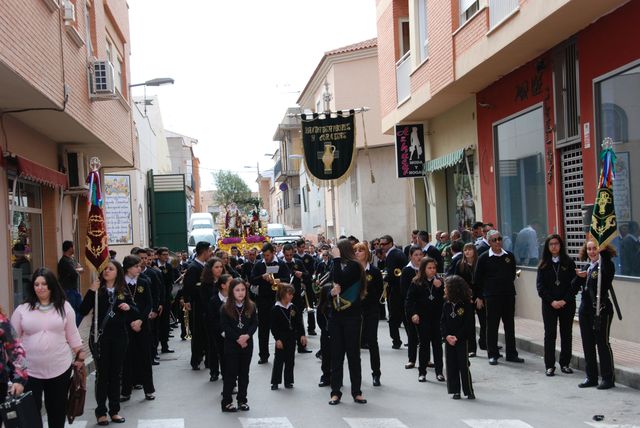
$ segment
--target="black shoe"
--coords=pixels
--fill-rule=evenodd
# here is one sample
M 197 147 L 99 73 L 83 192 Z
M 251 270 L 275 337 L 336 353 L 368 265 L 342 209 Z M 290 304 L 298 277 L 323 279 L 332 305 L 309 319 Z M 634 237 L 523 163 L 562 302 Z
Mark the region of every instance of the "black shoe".
M 175 351 L 175 350 L 168 348 L 164 349 L 163 350 L 162 348 L 161 353 L 165 354 L 163 353 L 174 353 Z
M 129 395 L 122 395 L 120 398 L 120 402 L 126 402 L 130 400 L 131 396 Z
M 442 374 L 438 374 L 436 377 L 436 379 L 440 382 L 445 382 L 445 378 Z
M 305 354 L 308 353 L 312 353 L 312 351 L 306 348 L 298 348 L 298 351 L 296 352 Z
M 337 405 L 339 404 L 341 400 L 340 397 L 335 397 L 337 398 L 333 398 L 327 403 L 330 405 Z
M 315 357 L 318 359 L 322 360 L 322 355 L 321 350 L 320 350 L 316 352 Z
M 380 376 L 378 375 L 373 375 L 373 386 L 376 387 L 381 386 L 380 380 Z
M 406 363 L 404 367 L 406 368 L 404 369 L 411 369 L 415 368 L 415 363 L 413 362 L 409 362 L 407 363 Z
M 288 383 L 290 384 L 285 383 L 285 385 L 284 385 L 286 389 L 292 389 L 294 387 L 293 383 Z
M 475 395 L 472 393 L 468 395 L 467 394 L 467 399 L 472 400 L 476 399 Z
M 597 387 L 598 390 L 604 390 L 613 388 L 615 385 L 613 381 L 607 381 L 603 380 Z
M 151 394 L 145 394 L 145 400 L 152 401 L 156 399 L 155 395 Z
M 214 382 L 218 380 L 219 379 L 219 375 L 211 375 L 209 380 L 210 382 Z
M 195 371 L 201 370 L 200 369 L 199 365 L 191 365 L 191 369 Z
M 452 395 L 452 399 L 457 400 L 461 399 L 461 397 L 460 393 L 455 393 Z
M 169 338 L 173 338 L 176 337 L 172 334 L 169 334 L 168 336 Z
M 493 358 L 489 358 L 489 364 L 492 365 L 497 365 L 498 363 L 497 358 L 491 357 Z
M 367 349 L 368 351 L 369 347 L 368 344 L 364 344 L 359 348 L 363 349 Z
M 401 342 L 399 343 L 394 343 L 391 348 L 396 350 L 401 348 L 402 344 Z
M 238 410 L 243 411 L 249 411 L 250 409 L 249 405 L 246 403 L 239 403 L 238 406 Z
M 581 388 L 585 388 L 598 386 L 598 385 L 597 381 L 591 380 L 587 378 L 582 383 L 578 384 L 578 387 Z
M 139 384 L 137 384 L 133 386 L 133 389 L 137 390 L 141 390 L 143 389 L 143 385 Z
M 278 388 L 279 388 L 277 384 L 272 384 L 271 387 L 272 392 L 274 390 L 278 390 Z
M 318 385 L 318 387 L 323 387 L 330 386 L 330 382 L 325 380 L 323 380 L 321 379 Z
M 222 405 L 222 412 L 237 412 L 237 408 L 231 403 L 230 403 L 226 405 Z
M 181 336 L 181 341 L 186 341 L 187 340 L 185 336 Z
M 561 372 L 567 374 L 573 374 L 573 370 L 568 366 L 562 366 L 561 368 Z
M 111 422 L 121 424 L 119 423 L 124 423 L 126 422 L 125 418 L 118 415 L 112 415 L 110 416 Z
M 499 350 L 503 349 L 503 346 L 499 345 L 498 345 L 497 349 Z
M 106 420 L 106 416 L 102 416 L 98 418 L 100 419 L 101 418 L 105 418 L 105 419 L 97 421 L 97 425 L 102 426 L 108 426 L 109 424 L 109 422 L 107 418 Z
M 258 364 L 264 364 L 268 363 L 268 359 L 262 359 L 262 358 L 258 360 Z
M 473 358 L 476 357 L 476 352 L 469 352 L 468 356 L 469 358 Z
M 546 376 L 551 377 L 555 375 L 555 367 L 550 368 L 546 369 L 545 374 Z
M 317 336 L 317 334 L 315 330 L 311 330 L 313 331 L 308 331 L 308 335 L 311 336 Z
M 510 357 L 506 358 L 506 361 L 510 362 L 519 363 L 524 363 L 524 359 L 519 357 Z
M 363 398 L 358 398 L 354 397 L 353 399 L 355 403 L 362 404 L 366 404 L 367 402 L 367 400 Z
M 161 364 L 157 361 L 155 359 L 152 363 L 152 366 L 157 366 Z
M 433 362 L 430 361 L 427 363 L 427 367 L 430 368 L 434 368 L 435 366 Z

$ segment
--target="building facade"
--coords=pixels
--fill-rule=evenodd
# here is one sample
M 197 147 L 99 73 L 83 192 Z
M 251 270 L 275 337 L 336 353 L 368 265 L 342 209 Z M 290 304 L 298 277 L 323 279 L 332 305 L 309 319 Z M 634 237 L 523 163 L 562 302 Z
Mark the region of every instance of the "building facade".
M 87 214 L 86 188 L 84 184 L 91 157 L 99 157 L 103 167 L 131 167 L 134 162 L 134 132 L 129 96 L 129 26 L 126 0 L 71 0 L 62 2 L 53 0 L 4 1 L 0 21 L 0 120 L 3 131 L 3 156 L 0 165 L 0 176 L 6 183 L 0 187 L 0 223 L 10 226 L 1 230 L 0 256 L 2 283 L 9 285 L 0 289 L 0 304 L 9 310 L 21 303 L 35 267 L 46 266 L 56 270 L 63 240 L 73 240 L 80 263 L 87 268 L 84 254 Z M 88 285 L 89 271 L 88 267 L 82 277 L 82 286 Z
M 604 1 L 600 2 L 511 0 L 395 1 L 377 1 L 383 119 L 383 129 L 390 130 L 395 123 L 426 123 L 426 153 L 431 154 L 435 168 L 445 163 L 434 158 L 442 155 L 441 125 L 460 114 L 454 125 L 466 128 L 475 124 L 475 137 L 468 129 L 463 146 L 474 145 L 470 176 L 475 187 L 474 202 L 477 218 L 492 223 L 504 233 L 505 243 L 524 267 L 518 283 L 517 315 L 540 320 L 539 300 L 535 287 L 535 266 L 525 266 L 527 259 L 519 254 L 518 232 L 531 225 L 537 228 L 540 246 L 548 233 L 557 232 L 565 238 L 570 254 L 575 257 L 585 238 L 582 215 L 585 205 L 593 204 L 598 177 L 600 144 L 605 137 L 612 137 L 617 155 L 617 178 L 614 187 L 620 237 L 614 243 L 618 249 L 616 291 L 626 318 L 623 323 L 613 323 L 612 336 L 640 342 L 640 335 L 634 327 L 640 320 L 631 308 L 640 303 L 636 289 L 640 275 L 633 266 L 638 254 L 639 194 L 633 183 L 640 143 L 634 119 L 638 114 L 640 49 L 632 41 L 638 39 L 639 31 L 634 23 L 640 15 L 640 1 Z M 434 181 L 436 206 L 450 198 L 448 177 L 433 171 L 428 178 Z M 428 223 L 431 231 L 443 227 L 438 209 Z M 438 188 L 438 179 L 445 182 L 444 192 Z M 403 46 L 409 43 L 409 51 L 403 54 Z

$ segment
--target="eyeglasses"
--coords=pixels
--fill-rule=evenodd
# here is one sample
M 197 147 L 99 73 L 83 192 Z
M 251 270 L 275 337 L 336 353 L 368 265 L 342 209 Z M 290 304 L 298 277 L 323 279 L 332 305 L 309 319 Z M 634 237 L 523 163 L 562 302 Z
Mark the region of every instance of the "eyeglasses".
M 495 237 L 497 238 L 493 238 L 489 241 L 492 242 L 501 242 L 503 238 L 501 237 Z

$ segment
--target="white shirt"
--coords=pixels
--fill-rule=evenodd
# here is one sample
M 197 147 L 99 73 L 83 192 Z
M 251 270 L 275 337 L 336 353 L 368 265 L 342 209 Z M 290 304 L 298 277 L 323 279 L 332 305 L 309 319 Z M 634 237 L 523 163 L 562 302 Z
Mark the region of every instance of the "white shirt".
M 406 266 L 406 267 L 410 267 L 417 271 L 420 268 L 415 266 L 411 263 L 413 262 L 409 262 Z
M 422 249 L 423 252 L 427 252 L 430 247 L 433 246 L 431 243 L 427 243 Z
M 560 261 L 560 257 L 558 256 L 554 257 L 552 257 L 552 262 L 555 263 L 559 263 Z
M 224 303 L 226 303 L 228 297 L 223 295 L 219 292 L 218 295 L 219 299 Z
M 197 258 L 194 258 L 195 261 L 200 264 L 204 267 L 205 266 L 205 262 L 202 261 L 196 257 Z
M 137 283 L 137 279 L 135 278 L 133 278 L 127 275 L 125 275 L 125 280 L 127 284 L 135 284 Z
M 502 248 L 500 253 L 495 253 L 491 248 L 488 250 L 489 256 L 490 257 L 495 256 L 499 257 L 507 254 L 507 252 L 503 249 Z
M 292 302 L 290 302 L 285 306 L 279 301 L 278 300 L 275 304 L 275 306 L 277 306 L 281 307 L 285 309 L 288 309 L 292 304 Z

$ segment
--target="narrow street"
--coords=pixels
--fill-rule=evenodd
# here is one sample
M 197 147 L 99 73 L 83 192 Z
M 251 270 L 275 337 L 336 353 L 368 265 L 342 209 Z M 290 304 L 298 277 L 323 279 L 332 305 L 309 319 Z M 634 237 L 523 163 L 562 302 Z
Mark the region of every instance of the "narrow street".
M 417 383 L 418 369 L 405 370 L 406 350 L 392 350 L 386 322 L 381 322 L 379 334 L 381 343 L 382 373 L 382 387 L 372 388 L 369 372 L 368 351 L 362 350 L 363 392 L 369 402 L 365 405 L 354 404 L 349 398 L 349 385 L 346 368 L 343 402 L 335 407 L 327 405 L 330 389 L 317 387 L 320 374 L 320 362 L 313 356 L 319 345 L 319 336 L 309 338 L 314 353 L 296 356 L 295 389 L 271 391 L 269 383 L 273 356 L 268 365 L 257 365 L 257 351 L 250 371 L 249 400 L 251 411 L 225 414 L 220 411 L 221 380 L 210 384 L 207 370 L 193 371 L 189 367 L 190 344 L 173 338 L 174 354 L 162 354 L 160 366 L 153 367 L 156 391 L 156 401 L 144 401 L 142 391 L 135 391 L 131 401 L 123 404 L 121 413 L 128 421 L 122 427 L 155 428 L 265 427 L 312 427 L 397 428 L 410 427 L 535 428 L 640 427 L 640 392 L 620 385 L 609 391 L 600 391 L 595 389 L 579 390 L 576 385 L 584 378 L 584 373 L 577 371 L 572 375 L 557 375 L 552 378 L 545 377 L 542 359 L 532 354 L 520 353 L 525 359 L 525 365 L 501 362 L 496 366 L 488 366 L 485 351 L 470 362 L 477 399 L 453 401 L 446 392 L 446 385 L 436 381 L 433 370 L 429 368 L 427 384 Z M 95 425 L 93 391 L 88 391 L 85 414 L 70 427 L 84 428 Z M 595 414 L 605 415 L 604 421 L 597 423 L 592 419 Z M 87 380 L 91 390 L 94 379 L 93 375 Z

